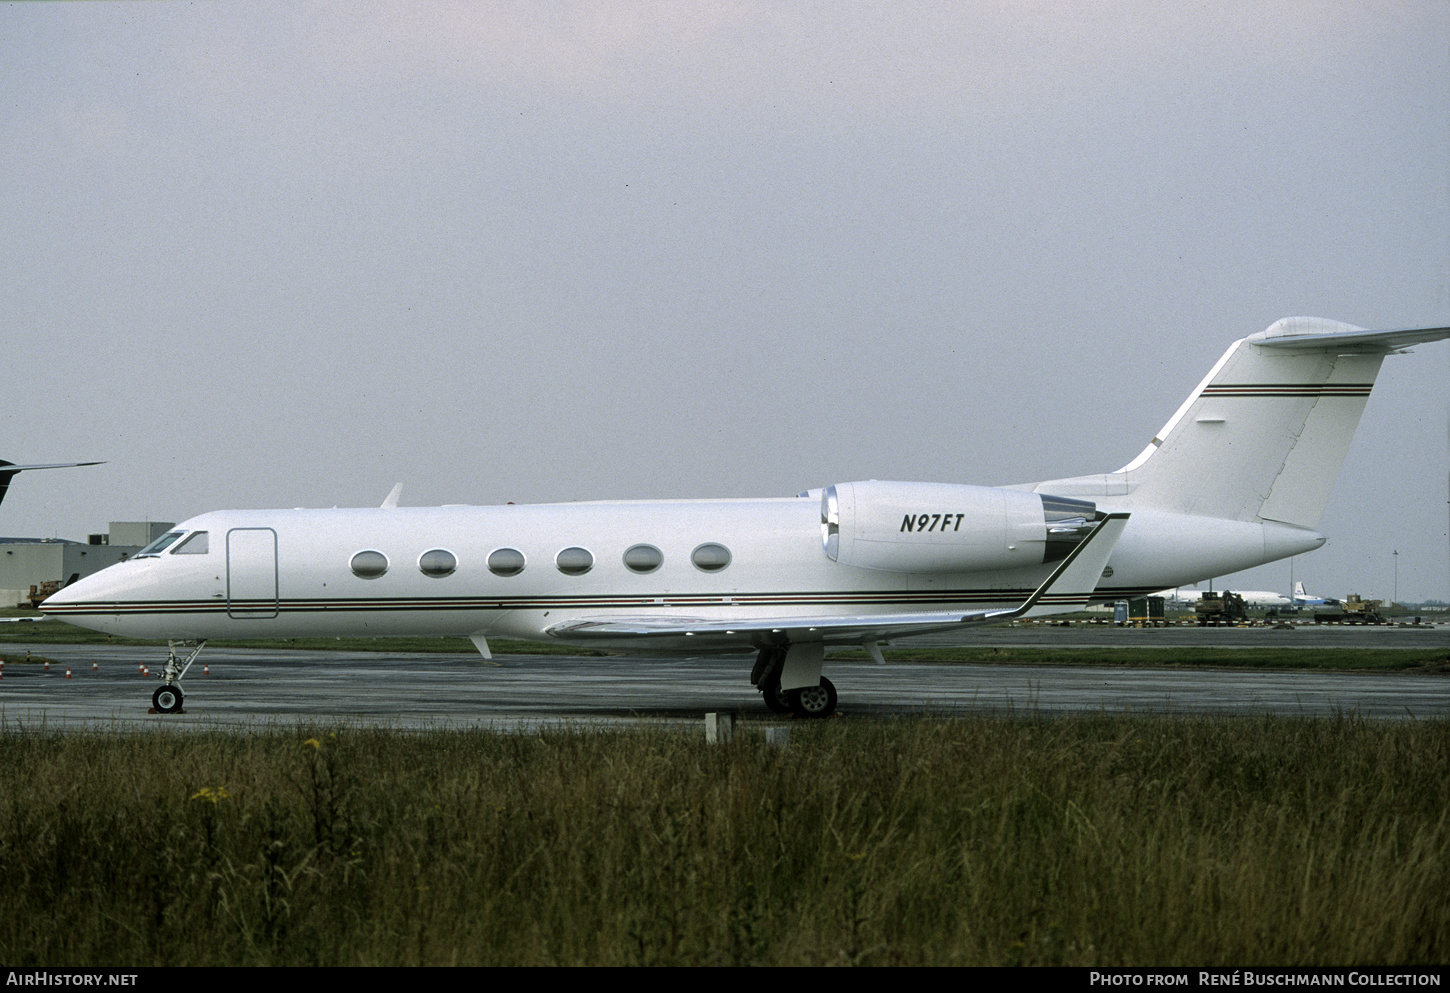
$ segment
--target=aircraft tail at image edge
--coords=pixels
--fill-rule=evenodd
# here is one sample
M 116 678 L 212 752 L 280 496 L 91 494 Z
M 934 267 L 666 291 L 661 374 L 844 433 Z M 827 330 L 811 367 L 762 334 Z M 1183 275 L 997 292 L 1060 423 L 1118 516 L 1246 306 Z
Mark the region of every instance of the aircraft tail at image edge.
M 1264 331 L 1234 342 L 1140 455 L 1117 472 L 1033 484 L 1032 490 L 1064 496 L 1092 496 L 1127 509 L 1149 509 L 1242 521 L 1272 521 L 1312 529 L 1317 526 L 1385 356 L 1412 346 L 1450 337 L 1450 327 L 1373 331 L 1317 317 L 1283 318 Z
M 16 474 L 25 471 L 41 469 L 86 466 L 104 464 L 103 462 L 86 462 L 47 464 L 19 465 L 0 459 L 0 502 L 3 502 L 11 481 Z

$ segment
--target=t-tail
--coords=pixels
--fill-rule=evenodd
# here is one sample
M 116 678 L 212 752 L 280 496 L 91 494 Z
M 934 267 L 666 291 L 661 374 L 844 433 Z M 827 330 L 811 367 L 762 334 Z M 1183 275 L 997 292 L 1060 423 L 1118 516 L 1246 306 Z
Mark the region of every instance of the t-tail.
M 11 481 L 15 475 L 24 471 L 53 468 L 85 466 L 104 464 L 103 462 L 62 463 L 54 464 L 17 465 L 8 461 L 0 460 L 0 503 L 3 501 Z
M 1415 345 L 1450 337 L 1450 328 L 1372 331 L 1321 318 L 1283 318 L 1264 331 L 1236 341 L 1137 458 L 1113 473 L 1042 482 L 1032 487 L 1037 492 L 1095 498 L 1114 509 L 1159 511 L 1244 522 L 1274 522 L 1311 530 L 1317 527 L 1384 357 Z

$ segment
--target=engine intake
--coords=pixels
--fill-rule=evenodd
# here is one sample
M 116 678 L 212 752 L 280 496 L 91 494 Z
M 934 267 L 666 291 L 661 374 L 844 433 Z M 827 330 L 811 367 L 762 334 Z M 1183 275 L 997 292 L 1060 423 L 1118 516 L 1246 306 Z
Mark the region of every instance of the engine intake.
M 1061 560 L 1103 517 L 1093 502 L 1008 489 L 955 484 L 912 483 L 871 480 L 827 486 L 822 498 L 822 535 L 825 554 L 838 564 L 889 572 L 970 572 L 1032 566 Z

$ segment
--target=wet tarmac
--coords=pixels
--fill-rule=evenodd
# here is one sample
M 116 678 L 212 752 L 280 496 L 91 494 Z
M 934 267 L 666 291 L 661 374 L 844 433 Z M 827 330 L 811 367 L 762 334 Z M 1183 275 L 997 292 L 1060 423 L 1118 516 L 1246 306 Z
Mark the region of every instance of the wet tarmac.
M 768 712 L 748 681 L 751 656 L 647 656 L 591 657 L 512 655 L 488 661 L 475 654 L 406 654 L 207 648 L 184 680 L 185 712 L 177 715 L 148 714 L 165 649 L 38 645 L 32 651 L 58 661 L 48 670 L 23 662 L 25 646 L 7 646 L 0 686 L 0 720 L 6 728 L 124 730 L 157 727 L 218 728 L 303 723 L 417 728 L 478 726 L 511 729 L 570 723 L 695 722 L 706 712 L 736 712 L 749 719 L 782 721 Z M 1325 715 L 1340 713 L 1379 719 L 1450 718 L 1450 674 L 1271 672 L 1228 669 L 1163 669 L 959 663 L 834 661 L 828 657 L 825 670 L 838 689 L 842 718 L 964 714 L 1144 713 Z M 1151 645 L 1250 647 L 1450 648 L 1450 628 L 1119 629 L 1108 626 L 1038 627 L 975 630 L 970 638 L 934 636 L 898 644 L 985 644 L 1018 647 L 1125 647 Z M 150 677 L 137 671 L 143 661 L 151 665 Z

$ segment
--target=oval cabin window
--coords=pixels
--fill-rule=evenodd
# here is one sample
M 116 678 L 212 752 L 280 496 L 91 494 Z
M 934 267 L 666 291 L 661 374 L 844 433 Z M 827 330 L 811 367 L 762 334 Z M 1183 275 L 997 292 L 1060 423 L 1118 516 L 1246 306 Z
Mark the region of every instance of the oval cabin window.
M 697 547 L 692 554 L 692 562 L 699 569 L 706 572 L 714 572 L 722 570 L 730 564 L 731 554 L 725 546 L 715 543 L 706 543 Z
M 590 571 L 594 561 L 592 553 L 581 547 L 569 547 L 560 551 L 556 557 L 556 564 L 560 572 L 569 575 L 581 575 Z
M 433 549 L 423 553 L 419 560 L 419 569 L 426 576 L 434 578 L 443 578 L 453 573 L 457 566 L 456 557 L 449 551 L 442 549 Z
M 525 557 L 519 550 L 511 548 L 500 548 L 491 553 L 487 560 L 488 569 L 496 575 L 507 577 L 516 575 L 522 572 L 525 566 Z
M 643 574 L 652 573 L 661 567 L 663 562 L 663 554 L 658 548 L 647 544 L 638 544 L 631 547 L 624 552 L 623 561 L 627 568 L 636 573 Z
M 388 568 L 388 558 L 382 553 L 375 550 L 365 550 L 357 553 L 350 559 L 350 566 L 353 573 L 360 578 L 367 579 L 375 579 L 385 574 Z

